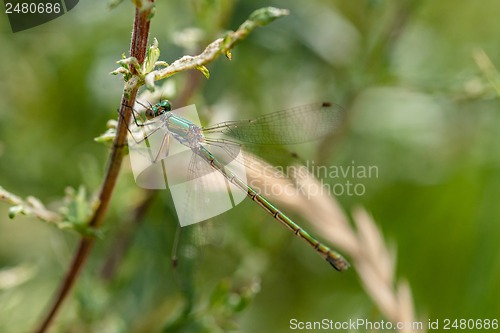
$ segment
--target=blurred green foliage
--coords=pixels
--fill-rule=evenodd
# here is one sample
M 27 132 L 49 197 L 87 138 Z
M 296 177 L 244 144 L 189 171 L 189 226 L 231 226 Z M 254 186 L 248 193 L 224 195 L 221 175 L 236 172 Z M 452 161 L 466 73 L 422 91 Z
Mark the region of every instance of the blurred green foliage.
M 495 86 L 498 75 L 494 68 L 477 65 L 481 55 L 487 55 L 493 64 L 500 64 L 500 45 L 498 41 L 500 3 L 492 0 L 476 1 L 357 0 L 269 1 L 194 0 L 182 2 L 158 1 L 149 36 L 158 38 L 162 60 L 169 63 L 187 53 L 193 55 L 228 29 L 236 29 L 255 9 L 270 5 L 291 10 L 289 16 L 253 33 L 232 51 L 233 61 L 221 58 L 211 64 L 209 81 L 196 71 L 171 77 L 170 98 L 174 99 L 192 75 L 201 76 L 202 83 L 189 102 L 196 104 L 206 122 L 240 119 L 315 101 L 332 101 L 347 108 L 349 116 L 347 127 L 336 139 L 290 148 L 303 158 L 324 165 L 377 165 L 379 177 L 351 181 L 363 183 L 367 192 L 362 196 L 338 196 L 346 212 L 356 205 L 366 206 L 398 252 L 398 275 L 410 281 L 418 314 L 434 319 L 455 318 L 498 318 L 500 311 L 500 206 L 497 201 L 500 193 L 500 104 Z M 98 241 L 76 287 L 56 321 L 52 332 L 149 332 L 166 330 L 203 331 L 238 327 L 245 332 L 288 332 L 290 319 L 314 321 L 326 318 L 343 321 L 353 318 L 382 319 L 362 289 L 353 270 L 338 274 L 249 200 L 211 221 L 221 239 L 196 251 L 203 251 L 203 257 L 184 275 L 172 271 L 170 259 L 177 219 L 167 190 L 157 194 L 137 227 L 128 218 L 144 194 L 135 184 L 126 162 L 103 228 L 104 236 Z M 110 74 L 122 54 L 128 52 L 134 7 L 127 0 L 110 11 L 104 1 L 82 1 L 71 11 L 55 21 L 12 35 L 6 19 L 0 20 L 0 43 L 2 51 L 0 90 L 0 186 L 21 196 L 35 195 L 51 208 L 60 206 L 66 187 L 84 186 L 91 195 L 97 192 L 104 173 L 109 148 L 92 140 L 106 130 L 107 119 L 116 118 L 123 82 Z M 77 235 L 22 216 L 9 221 L 7 204 L 0 203 L 0 270 L 25 267 L 15 283 L 0 290 L 0 332 L 23 332 L 31 329 L 41 317 L 66 270 L 78 240 Z M 105 278 L 101 272 L 124 228 L 133 230 L 128 249 L 113 276 Z M 345 179 L 324 179 L 332 184 Z

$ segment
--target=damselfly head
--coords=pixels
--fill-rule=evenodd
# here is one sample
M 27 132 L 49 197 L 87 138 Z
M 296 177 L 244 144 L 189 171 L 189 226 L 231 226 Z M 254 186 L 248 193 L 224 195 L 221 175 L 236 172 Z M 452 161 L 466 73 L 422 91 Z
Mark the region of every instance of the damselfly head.
M 171 105 L 170 101 L 166 100 L 164 100 L 146 109 L 145 114 L 147 119 L 151 119 L 156 117 L 166 112 L 172 111 L 171 110 Z

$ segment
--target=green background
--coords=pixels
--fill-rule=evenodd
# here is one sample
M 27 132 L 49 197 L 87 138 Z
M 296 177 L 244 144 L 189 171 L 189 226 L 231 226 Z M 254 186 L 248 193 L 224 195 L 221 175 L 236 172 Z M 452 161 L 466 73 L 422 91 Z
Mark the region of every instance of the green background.
M 241 119 L 307 103 L 328 100 L 343 106 L 349 112 L 345 130 L 332 141 L 288 148 L 306 159 L 326 165 L 347 166 L 352 164 L 378 167 L 379 177 L 361 180 L 367 190 L 363 196 L 341 196 L 337 198 L 347 213 L 360 204 L 368 210 L 397 254 L 397 276 L 410 282 L 418 316 L 425 319 L 500 319 L 500 136 L 500 104 L 493 84 L 500 82 L 494 69 L 482 71 L 473 56 L 485 52 L 494 64 L 500 64 L 498 1 L 361 1 L 194 1 L 159 1 L 149 35 L 158 39 L 163 60 L 169 63 L 187 53 L 192 54 L 228 30 L 235 30 L 256 8 L 271 6 L 290 9 L 290 15 L 255 31 L 232 51 L 232 62 L 223 57 L 208 66 L 211 76 L 207 81 L 200 72 L 184 72 L 171 77 L 166 97 L 174 99 L 192 75 L 200 76 L 201 83 L 192 98 L 205 122 Z M 141 223 L 133 229 L 131 245 L 112 280 L 101 279 L 100 270 L 143 192 L 135 185 L 126 159 L 104 226 L 104 237 L 98 240 L 83 273 L 54 325 L 54 332 L 136 332 L 161 331 L 167 321 L 177 317 L 184 331 L 198 331 L 216 318 L 232 318 L 242 332 L 289 332 L 289 320 L 313 321 L 328 318 L 339 322 L 362 317 L 375 321 L 384 319 L 363 289 L 354 270 L 337 273 L 308 248 L 249 200 L 211 221 L 219 237 L 201 249 L 204 255 L 181 278 L 198 310 L 184 319 L 179 313 L 184 299 L 169 260 L 177 221 L 168 190 L 157 194 Z M 111 11 L 104 1 L 82 1 L 71 12 L 44 25 L 13 35 L 5 15 L 0 15 L 0 186 L 23 197 L 34 195 L 55 210 L 61 204 L 66 187 L 86 186 L 88 197 L 96 194 L 103 179 L 109 148 L 92 140 L 106 130 L 106 120 L 116 119 L 124 80 L 110 74 L 123 53 L 128 52 L 134 9 L 128 0 Z M 25 282 L 0 290 L 0 332 L 26 332 L 33 328 L 41 317 L 66 270 L 78 241 L 78 235 L 25 216 L 8 219 L 8 205 L 0 202 L 0 270 L 16 267 L 28 273 Z M 203 310 L 217 284 L 225 279 L 236 288 L 259 280 L 260 290 L 243 312 L 216 313 Z M 202 32 L 199 45 L 188 51 L 175 42 L 177 33 L 190 27 Z M 344 179 L 323 179 L 332 185 Z M 308 225 L 299 215 L 292 215 L 301 224 Z

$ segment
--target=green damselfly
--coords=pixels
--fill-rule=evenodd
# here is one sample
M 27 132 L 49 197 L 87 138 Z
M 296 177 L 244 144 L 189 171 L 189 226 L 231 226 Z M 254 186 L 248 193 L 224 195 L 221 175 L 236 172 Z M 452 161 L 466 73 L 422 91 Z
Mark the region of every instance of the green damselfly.
M 226 210 L 222 199 L 211 200 L 215 192 L 210 190 L 214 187 L 199 180 L 211 172 L 218 174 L 232 188 L 237 188 L 240 195 L 247 196 L 265 210 L 274 218 L 311 246 L 314 250 L 337 270 L 342 271 L 349 267 L 348 262 L 339 254 L 318 241 L 270 202 L 257 190 L 247 184 L 243 171 L 235 172 L 239 165 L 248 165 L 249 158 L 241 154 L 242 143 L 265 145 L 276 145 L 301 143 L 322 137 L 337 130 L 345 113 L 341 107 L 332 103 L 318 103 L 306 105 L 261 116 L 251 120 L 229 121 L 203 128 L 176 111 L 172 111 L 171 103 L 165 100 L 145 108 L 146 121 L 138 121 L 133 110 L 135 125 L 130 127 L 129 145 L 132 161 L 139 159 L 132 168 L 137 170 L 136 181 L 140 180 L 143 187 L 154 188 L 164 188 L 163 179 L 169 177 L 168 186 L 172 192 L 185 194 L 175 205 L 182 225 L 194 223 L 219 214 Z M 175 165 L 175 157 L 188 156 L 189 162 L 183 167 L 168 168 L 168 165 Z M 179 170 L 188 174 L 187 178 L 176 181 L 170 179 L 171 175 Z M 183 149 L 174 152 L 171 148 L 173 142 L 178 142 Z M 219 151 L 227 158 L 223 161 L 213 151 Z M 234 206 L 236 195 L 233 191 L 229 199 Z M 206 196 L 200 200 L 194 200 L 200 193 Z M 188 208 L 181 209 L 181 202 Z M 219 181 L 219 188 L 225 188 Z M 210 135 L 219 136 L 210 139 Z M 191 185 L 181 186 L 185 183 Z

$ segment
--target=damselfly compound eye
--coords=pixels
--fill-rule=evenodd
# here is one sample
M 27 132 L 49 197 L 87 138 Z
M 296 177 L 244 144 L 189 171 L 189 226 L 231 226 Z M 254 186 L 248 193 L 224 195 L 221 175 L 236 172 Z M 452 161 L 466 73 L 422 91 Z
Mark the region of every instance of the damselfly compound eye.
M 147 119 L 151 119 L 155 117 L 156 116 L 154 111 L 152 110 L 154 109 L 148 108 L 145 113 Z

